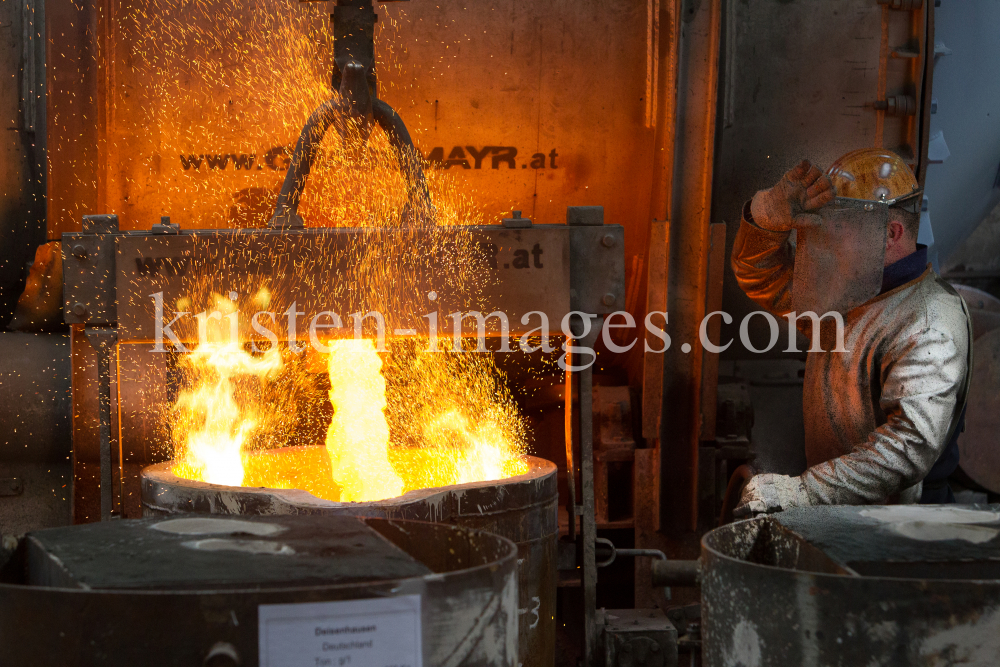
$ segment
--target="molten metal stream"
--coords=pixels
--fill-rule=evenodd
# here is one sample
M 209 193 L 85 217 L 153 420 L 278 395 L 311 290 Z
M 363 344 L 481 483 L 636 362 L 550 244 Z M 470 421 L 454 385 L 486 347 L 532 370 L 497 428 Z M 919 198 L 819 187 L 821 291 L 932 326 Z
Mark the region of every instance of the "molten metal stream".
M 329 357 L 330 399 L 334 412 L 326 438 L 326 446 L 330 459 L 332 478 L 340 485 L 342 501 L 361 501 L 376 500 L 401 495 L 403 481 L 388 462 L 389 429 L 384 412 L 386 405 L 386 384 L 381 372 L 382 362 L 371 340 L 350 340 L 334 341 L 331 345 Z

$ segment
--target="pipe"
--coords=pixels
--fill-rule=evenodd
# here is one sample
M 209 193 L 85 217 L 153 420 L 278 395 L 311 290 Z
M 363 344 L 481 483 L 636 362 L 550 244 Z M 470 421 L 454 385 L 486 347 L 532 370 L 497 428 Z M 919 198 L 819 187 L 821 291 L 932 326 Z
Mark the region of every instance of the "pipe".
M 654 560 L 651 564 L 651 582 L 653 587 L 668 587 L 672 586 L 693 587 L 700 585 L 701 564 L 700 560 Z
M 617 556 L 646 557 L 652 558 L 651 569 L 651 586 L 656 587 L 683 586 L 697 586 L 700 582 L 700 560 L 668 560 L 664 552 L 654 549 L 619 549 L 609 540 L 605 538 L 595 538 L 595 551 L 604 558 L 596 563 L 597 567 L 606 567 L 612 564 Z

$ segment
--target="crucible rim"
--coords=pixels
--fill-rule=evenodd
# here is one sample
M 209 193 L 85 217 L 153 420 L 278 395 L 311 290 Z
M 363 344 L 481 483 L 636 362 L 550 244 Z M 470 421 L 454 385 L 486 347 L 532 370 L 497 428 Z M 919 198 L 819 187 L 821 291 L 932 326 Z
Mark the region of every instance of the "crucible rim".
M 372 508 L 401 507 L 432 498 L 436 495 L 445 492 L 487 489 L 541 480 L 557 474 L 558 466 L 549 460 L 527 455 L 522 455 L 529 465 L 529 471 L 523 474 L 496 480 L 477 481 L 461 484 L 413 489 L 401 495 L 381 500 L 355 502 L 345 501 L 332 501 L 320 498 L 302 489 L 282 489 L 215 484 L 180 477 L 172 472 L 174 459 L 146 466 L 140 471 L 140 477 L 151 482 L 196 490 L 221 492 L 237 490 L 241 493 L 276 497 L 292 505 L 307 506 L 317 508 Z M 274 451 L 281 451 L 322 447 L 318 445 L 299 445 L 278 448 Z

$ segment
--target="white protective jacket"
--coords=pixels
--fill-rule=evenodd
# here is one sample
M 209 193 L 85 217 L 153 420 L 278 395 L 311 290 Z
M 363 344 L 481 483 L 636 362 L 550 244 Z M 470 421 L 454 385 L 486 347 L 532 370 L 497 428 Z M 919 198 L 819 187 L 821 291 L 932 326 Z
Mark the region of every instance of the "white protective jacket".
M 854 504 L 911 503 L 919 501 L 922 481 L 949 442 L 966 400 L 971 364 L 971 321 L 963 299 L 929 267 L 919 278 L 887 292 L 848 312 L 844 318 L 844 353 L 833 352 L 832 319 L 823 320 L 823 351 L 807 354 L 803 399 L 807 469 L 800 477 L 811 504 Z M 746 211 L 734 244 L 731 261 L 739 285 L 752 300 L 769 312 L 781 316 L 790 312 L 794 253 L 787 234 L 761 229 L 748 220 Z

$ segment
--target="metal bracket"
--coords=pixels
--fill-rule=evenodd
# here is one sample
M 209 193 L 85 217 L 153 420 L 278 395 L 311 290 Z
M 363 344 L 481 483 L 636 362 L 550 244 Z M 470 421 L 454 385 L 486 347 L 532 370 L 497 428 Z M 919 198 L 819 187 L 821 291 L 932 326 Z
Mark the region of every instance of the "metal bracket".
M 115 279 L 118 221 L 116 215 L 89 215 L 83 217 L 82 233 L 62 234 L 64 321 L 68 324 L 107 325 L 116 322 L 116 284 Z
M 85 334 L 97 353 L 98 361 L 100 468 L 101 520 L 106 521 L 112 519 L 113 499 L 111 445 L 111 363 L 117 341 L 117 330 L 112 327 L 86 327 Z
M 171 223 L 169 216 L 161 216 L 159 224 L 153 224 L 151 230 L 153 234 L 170 234 L 174 235 L 180 233 L 180 225 L 177 223 Z
M 660 609 L 605 610 L 601 615 L 601 627 L 603 631 L 604 659 L 603 664 L 607 667 L 675 667 L 678 663 L 678 650 L 677 629 Z
M 528 228 L 532 226 L 532 220 L 528 218 L 522 218 L 522 211 L 518 210 L 513 210 L 511 218 L 502 218 L 502 225 L 506 228 Z

